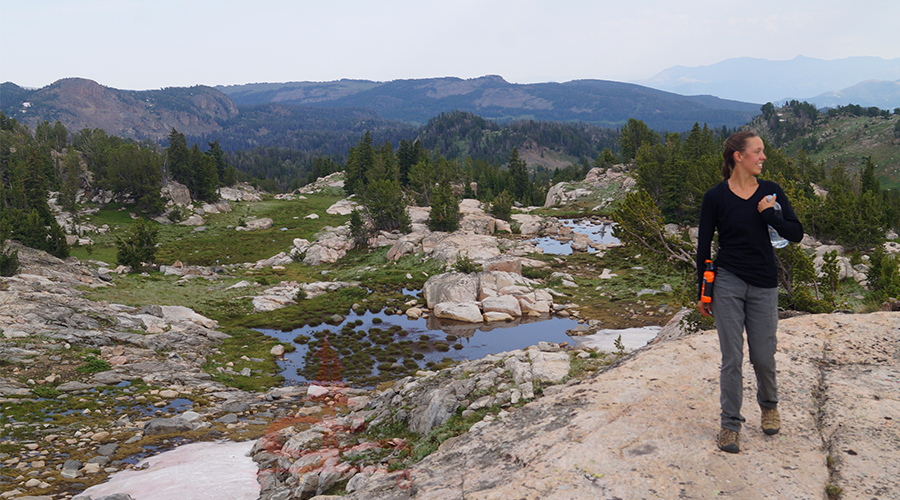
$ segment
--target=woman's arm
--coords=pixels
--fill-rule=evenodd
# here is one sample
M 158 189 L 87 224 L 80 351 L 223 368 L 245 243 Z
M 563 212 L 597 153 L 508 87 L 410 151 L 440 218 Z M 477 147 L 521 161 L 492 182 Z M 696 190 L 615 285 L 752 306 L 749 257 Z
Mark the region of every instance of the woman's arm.
M 777 212 L 772 208 L 768 208 L 762 211 L 761 214 L 765 222 L 772 227 L 782 236 L 786 239 L 793 242 L 800 242 L 804 236 L 802 224 L 797 217 L 787 197 L 784 193 L 781 187 L 776 184 L 775 194 L 776 194 L 775 200 L 780 204 L 782 211 L 782 216 L 778 217 Z

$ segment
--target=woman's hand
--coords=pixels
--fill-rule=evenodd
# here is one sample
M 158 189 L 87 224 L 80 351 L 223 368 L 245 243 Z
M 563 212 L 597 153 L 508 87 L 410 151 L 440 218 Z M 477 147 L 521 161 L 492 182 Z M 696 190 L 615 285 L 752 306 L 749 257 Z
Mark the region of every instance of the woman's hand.
M 767 200 L 768 196 L 763 197 L 758 204 L 758 210 L 760 213 L 769 208 L 774 208 L 775 201 L 777 195 L 773 194 L 771 201 Z
M 702 316 L 711 316 L 711 314 L 710 303 L 705 302 L 701 301 L 698 301 L 697 304 L 698 309 Z

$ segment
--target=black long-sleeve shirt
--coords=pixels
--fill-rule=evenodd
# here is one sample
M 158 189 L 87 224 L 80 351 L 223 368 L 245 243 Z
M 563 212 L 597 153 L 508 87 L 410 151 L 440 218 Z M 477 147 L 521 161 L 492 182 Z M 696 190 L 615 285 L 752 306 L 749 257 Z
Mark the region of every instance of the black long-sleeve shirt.
M 799 242 L 803 237 L 803 229 L 780 185 L 770 181 L 759 180 L 759 186 L 750 198 L 745 200 L 734 194 L 729 187 L 727 181 L 723 181 L 706 192 L 703 198 L 699 227 L 697 256 L 698 290 L 698 301 L 706 259 L 711 259 L 711 245 L 714 232 L 719 231 L 719 248 L 715 261 L 716 268 L 726 269 L 751 285 L 762 288 L 773 288 L 777 286 L 777 270 L 774 253 L 766 225 L 771 225 L 780 235 L 792 242 Z M 758 204 L 761 198 L 774 193 L 782 209 L 782 217 L 772 208 L 758 212 Z

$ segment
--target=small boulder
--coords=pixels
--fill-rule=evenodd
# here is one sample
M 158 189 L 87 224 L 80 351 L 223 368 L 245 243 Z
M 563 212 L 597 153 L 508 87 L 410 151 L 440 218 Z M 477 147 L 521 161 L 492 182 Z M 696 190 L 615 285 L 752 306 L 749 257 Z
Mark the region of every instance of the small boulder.
M 153 418 L 144 425 L 144 435 L 153 435 L 188 432 L 194 429 L 191 423 L 179 417 L 175 417 L 171 418 Z
M 479 323 L 483 321 L 482 313 L 479 307 L 473 302 L 458 303 L 450 302 L 438 303 L 434 308 L 434 313 L 437 318 L 448 319 L 471 323 Z

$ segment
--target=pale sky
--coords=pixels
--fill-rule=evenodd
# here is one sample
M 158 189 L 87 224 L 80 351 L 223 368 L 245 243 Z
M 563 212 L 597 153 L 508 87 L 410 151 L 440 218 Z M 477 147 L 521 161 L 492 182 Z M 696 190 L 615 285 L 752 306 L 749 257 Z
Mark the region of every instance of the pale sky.
M 857 56 L 900 57 L 900 0 L 760 0 L 753 2 L 729 2 L 721 0 L 615 0 L 444 0 L 437 2 L 422 0 L 253 0 L 0 0 L 0 82 L 11 81 L 23 87 L 43 87 L 65 77 L 84 77 L 113 88 L 135 90 L 202 85 L 228 85 L 263 82 L 330 81 L 346 78 L 379 81 L 453 76 L 463 78 L 498 75 L 513 83 L 562 82 L 580 79 L 598 79 L 628 82 L 649 78 L 670 66 L 705 66 L 738 56 L 787 61 L 799 55 L 828 60 Z

